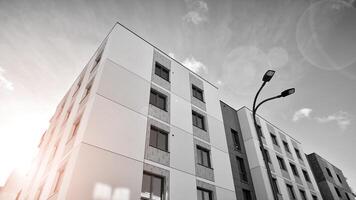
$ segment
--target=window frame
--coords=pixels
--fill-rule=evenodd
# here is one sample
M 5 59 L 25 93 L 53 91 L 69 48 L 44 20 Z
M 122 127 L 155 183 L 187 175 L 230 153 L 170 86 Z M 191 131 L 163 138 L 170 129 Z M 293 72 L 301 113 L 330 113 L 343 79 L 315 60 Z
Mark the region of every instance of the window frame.
M 342 196 L 340 191 L 335 185 L 334 187 L 336 192 L 338 196 L 338 197 L 342 198 Z
M 278 184 L 277 178 L 273 177 L 272 178 L 273 186 L 275 187 L 277 194 L 281 194 Z
M 300 177 L 299 174 L 298 170 L 296 165 L 290 162 L 291 163 L 289 163 L 292 170 L 293 175 L 297 177 Z
M 311 180 L 309 174 L 306 170 L 302 169 L 302 172 L 304 177 L 307 182 L 311 183 Z
M 211 161 L 210 154 L 210 150 L 198 145 L 196 145 L 197 153 L 197 164 L 208 168 L 211 168 Z M 204 153 L 206 153 L 206 157 L 207 159 L 206 161 L 207 163 L 204 162 Z
M 291 153 L 288 142 L 283 140 L 282 142 L 285 150 L 286 152 Z
M 193 126 L 194 126 L 202 130 L 206 131 L 205 118 L 205 116 L 193 110 L 192 112 L 192 116 Z M 201 122 L 202 126 L 200 128 L 198 121 L 196 120 L 197 118 L 201 120 Z
M 292 200 L 296 200 L 296 196 L 293 186 L 294 185 L 286 184 L 287 190 L 289 196 Z
M 237 163 L 238 165 L 239 173 L 241 180 L 241 181 L 246 182 L 248 182 L 248 177 L 246 168 L 244 160 L 242 157 L 236 156 Z
M 277 155 L 277 157 L 276 155 L 280 168 L 281 169 L 285 171 L 287 171 L 287 166 L 286 168 L 285 160 L 281 157 Z
M 300 189 L 299 190 L 300 195 L 302 199 L 303 200 L 308 200 L 306 194 L 306 192 L 304 190 Z
M 168 82 L 170 82 L 170 70 L 167 68 L 162 64 L 157 61 L 155 61 L 155 67 L 154 74 L 167 81 Z M 164 75 L 162 75 L 162 71 L 163 72 L 167 74 L 167 77 L 164 77 Z
M 192 93 L 193 97 L 203 102 L 204 102 L 204 90 L 193 84 L 192 85 Z M 200 94 L 201 96 L 201 97 L 199 96 Z
M 151 125 L 150 128 L 150 136 L 149 145 L 152 147 L 159 149 L 163 151 L 168 152 L 169 138 L 169 132 L 166 131 L 155 126 Z M 159 134 L 162 135 L 164 135 L 165 146 L 164 148 L 160 148 L 159 145 Z M 150 143 L 152 142 L 151 137 L 152 139 L 152 134 L 155 134 L 151 131 L 156 131 L 156 137 L 155 144 Z
M 149 172 L 145 171 L 143 172 L 142 181 L 142 185 L 140 199 L 144 200 L 148 200 L 152 199 L 153 191 L 153 178 L 156 178 L 161 180 L 161 184 L 160 191 L 161 189 L 161 194 L 160 196 L 161 200 L 163 200 L 165 199 L 164 195 L 165 191 L 165 178 L 166 177 L 162 176 Z M 149 198 L 143 197 L 142 196 L 143 182 L 145 174 L 146 175 L 150 177 L 149 189 L 150 191 L 149 196 L 150 196 Z
M 327 167 L 325 167 L 326 170 L 329 177 L 333 178 L 333 176 L 329 168 Z
M 154 106 L 162 110 L 167 112 L 167 106 L 168 108 L 167 104 L 168 100 L 167 102 L 168 97 L 164 94 L 163 94 L 160 92 L 152 88 L 151 88 L 150 92 L 149 103 Z M 163 109 L 159 104 L 159 100 L 160 102 L 159 98 L 162 99 L 164 104 Z M 152 96 L 153 95 L 155 96 Z
M 299 149 L 294 147 L 295 151 L 296 154 L 298 159 L 302 160 L 302 157 Z
M 201 192 L 202 196 L 201 194 L 202 199 L 201 200 L 213 200 L 213 191 L 200 187 L 197 187 L 197 196 L 197 200 L 200 200 L 198 197 L 199 197 L 198 193 Z M 209 198 L 207 199 L 205 199 L 205 197 L 204 193 L 208 193 Z
M 270 132 L 270 134 L 272 141 L 273 144 L 279 147 L 279 145 L 278 140 L 276 135 Z
M 246 189 L 242 189 L 243 197 L 244 200 L 252 200 L 252 196 L 251 191 Z
M 234 145 L 235 150 L 241 150 L 241 144 L 240 142 L 239 133 L 235 130 L 231 128 L 230 132 L 231 132 L 232 137 Z

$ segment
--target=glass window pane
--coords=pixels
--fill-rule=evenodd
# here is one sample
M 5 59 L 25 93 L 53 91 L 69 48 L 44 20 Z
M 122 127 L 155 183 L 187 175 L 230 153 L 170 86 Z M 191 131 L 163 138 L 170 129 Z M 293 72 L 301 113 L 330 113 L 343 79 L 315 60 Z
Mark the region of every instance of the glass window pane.
M 151 128 L 150 135 L 150 145 L 156 147 L 157 145 L 157 132 L 159 131 L 155 130 L 157 129 Z
M 202 159 L 202 152 L 198 147 L 197 151 L 197 155 L 198 159 L 197 157 L 198 161 L 198 164 L 203 164 Z
M 150 198 L 150 193 L 151 181 L 151 177 L 149 175 L 145 174 L 143 174 L 143 178 L 142 187 L 141 197 Z
M 162 150 L 165 150 L 166 152 L 167 148 L 167 137 L 168 135 L 164 133 L 159 132 L 158 134 L 157 143 L 157 147 Z
M 156 96 L 154 92 L 151 91 L 150 96 L 150 103 L 154 105 L 155 105 L 156 100 Z
M 203 155 L 202 162 L 204 166 L 209 166 L 209 160 L 208 162 L 209 157 L 208 159 L 208 153 L 204 151 L 203 150 L 202 155 Z
M 152 199 L 155 200 L 161 200 L 162 198 L 162 179 L 157 177 L 152 177 Z
M 204 200 L 210 200 L 210 193 L 208 191 L 205 191 L 203 192 Z
M 199 190 L 198 188 L 197 192 L 198 196 L 198 200 L 203 200 L 203 197 L 202 190 Z

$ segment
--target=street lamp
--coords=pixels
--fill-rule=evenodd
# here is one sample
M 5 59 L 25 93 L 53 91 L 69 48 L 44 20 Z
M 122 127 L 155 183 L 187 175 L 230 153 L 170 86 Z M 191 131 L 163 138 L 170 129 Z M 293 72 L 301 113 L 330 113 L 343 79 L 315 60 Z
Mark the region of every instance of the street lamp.
M 278 200 L 277 189 L 274 184 L 273 181 L 272 175 L 268 162 L 267 156 L 267 152 L 264 150 L 262 138 L 262 133 L 256 122 L 256 113 L 258 108 L 264 103 L 271 100 L 279 98 L 288 96 L 294 93 L 295 93 L 295 88 L 291 88 L 283 91 L 280 95 L 277 95 L 273 97 L 268 98 L 262 101 L 256 106 L 256 101 L 260 92 L 267 82 L 269 82 L 272 78 L 276 71 L 272 70 L 268 70 L 264 75 L 262 80 L 263 82 L 261 86 L 255 96 L 253 104 L 253 116 L 254 124 L 257 135 L 259 142 L 260 148 L 263 158 L 267 171 L 268 176 L 272 190 L 274 200 Z

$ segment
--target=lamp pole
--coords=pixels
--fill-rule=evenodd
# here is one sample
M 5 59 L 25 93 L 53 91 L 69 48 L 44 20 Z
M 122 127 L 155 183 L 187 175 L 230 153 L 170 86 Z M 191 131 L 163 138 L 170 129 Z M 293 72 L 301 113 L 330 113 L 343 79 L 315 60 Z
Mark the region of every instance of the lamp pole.
M 256 117 L 257 109 L 264 103 L 271 100 L 283 97 L 285 97 L 294 93 L 296 89 L 292 88 L 284 91 L 279 95 L 273 96 L 275 97 L 268 98 L 262 101 L 256 106 L 256 102 L 259 95 L 261 91 L 266 84 L 266 83 L 270 81 L 273 76 L 275 72 L 276 71 L 270 70 L 268 70 L 265 74 L 263 78 L 263 82 L 261 86 L 255 96 L 253 104 L 253 116 L 254 124 L 257 135 L 259 142 L 260 148 L 266 168 L 269 180 L 273 195 L 274 200 L 278 200 L 277 189 L 274 184 L 272 175 L 268 161 L 267 153 L 264 148 L 262 138 L 262 130 L 260 130 L 256 121 Z

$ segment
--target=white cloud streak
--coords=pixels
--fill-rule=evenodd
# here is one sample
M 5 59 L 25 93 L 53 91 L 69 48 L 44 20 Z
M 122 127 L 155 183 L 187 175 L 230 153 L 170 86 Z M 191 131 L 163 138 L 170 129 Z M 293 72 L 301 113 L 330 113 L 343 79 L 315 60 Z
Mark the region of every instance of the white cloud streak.
M 352 116 L 348 113 L 344 111 L 340 111 L 333 114 L 329 115 L 325 117 L 316 117 L 315 119 L 320 123 L 327 123 L 335 121 L 340 128 L 341 130 L 345 131 L 350 124 L 351 124 L 351 120 Z
M 186 3 L 189 9 L 188 13 L 187 14 L 183 16 L 183 20 L 187 22 L 193 23 L 193 24 L 197 25 L 208 20 L 207 16 L 206 15 L 208 11 L 208 6 L 206 2 L 202 1 L 190 0 L 186 0 Z
M 4 75 L 6 71 L 2 68 L 0 66 L 0 87 L 2 87 L 10 91 L 13 91 L 14 89 L 13 83 L 4 76 Z
M 293 117 L 293 121 L 297 121 L 303 118 L 310 118 L 310 114 L 312 111 L 312 109 L 308 108 L 303 108 L 299 110 L 294 113 Z
M 193 57 L 189 57 L 191 58 L 186 58 L 183 62 L 182 64 L 194 72 L 199 74 L 206 73 L 207 73 L 207 68 L 202 62 L 198 61 Z

